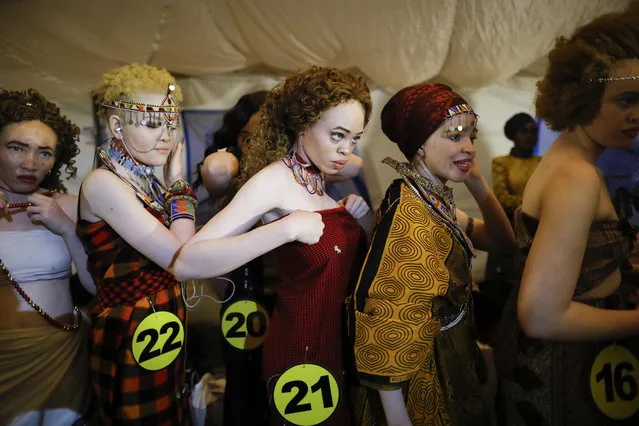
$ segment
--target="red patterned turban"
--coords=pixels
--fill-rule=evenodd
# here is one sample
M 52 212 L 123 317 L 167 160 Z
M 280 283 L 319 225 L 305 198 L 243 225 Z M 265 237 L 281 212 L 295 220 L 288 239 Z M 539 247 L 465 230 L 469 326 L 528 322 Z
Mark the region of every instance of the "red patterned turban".
M 430 83 L 411 86 L 403 89 L 396 93 L 385 105 L 381 114 L 381 121 L 382 129 L 386 136 L 398 146 L 407 159 L 411 160 L 424 143 L 446 119 L 464 113 L 474 113 L 465 100 L 448 86 L 441 84 Z

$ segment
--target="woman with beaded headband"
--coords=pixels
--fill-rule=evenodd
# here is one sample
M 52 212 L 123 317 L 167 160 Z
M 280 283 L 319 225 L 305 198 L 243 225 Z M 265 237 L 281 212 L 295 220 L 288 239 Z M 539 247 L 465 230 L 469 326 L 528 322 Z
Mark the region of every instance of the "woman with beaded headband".
M 75 233 L 78 198 L 67 193 L 61 178 L 63 169 L 69 177 L 75 177 L 74 157 L 79 153 L 77 142 L 80 130 L 59 112 L 58 107 L 33 90 L 23 91 L 1 91 L 0 96 L 0 311 L 0 425 L 71 425 L 84 421 L 91 399 L 86 348 L 87 327 L 72 301 L 70 283 L 73 262 L 85 288 L 95 295 L 95 287 L 86 267 L 87 257 L 81 242 Z
M 475 253 L 474 248 L 511 250 L 514 246 L 514 236 L 506 215 L 476 165 L 474 142 L 477 130 L 477 116 L 464 99 L 447 86 L 439 84 L 421 84 L 402 89 L 391 98 L 381 111 L 382 130 L 391 141 L 396 143 L 409 162 L 404 164 L 387 157 L 383 162 L 396 170 L 400 176 L 389 186 L 378 212 L 378 219 L 372 242 L 354 294 L 355 328 L 355 357 L 360 381 L 369 388 L 361 405 L 372 410 L 360 416 L 361 424 L 420 425 L 488 425 L 490 408 L 485 399 L 487 372 L 482 355 L 476 344 L 471 293 L 471 262 Z M 477 202 L 484 220 L 473 219 L 455 207 L 452 190 L 444 184 L 448 181 L 463 182 Z
M 104 424 L 188 424 L 184 369 L 184 336 L 186 314 L 179 282 L 168 270 L 180 246 L 194 234 L 195 193 L 182 178 L 181 159 L 183 142 L 176 143 L 176 129 L 181 91 L 168 71 L 133 63 L 106 73 L 95 93 L 113 138 L 109 151 L 98 149 L 103 166 L 89 173 L 81 188 L 81 220 L 77 231 L 84 241 L 89 255 L 90 270 L 96 282 L 99 304 L 92 335 L 91 367 L 93 384 L 100 401 L 100 413 Z M 207 244 L 207 254 L 216 260 L 207 262 L 209 277 L 225 273 L 268 251 L 271 244 L 299 239 L 312 241 L 321 230 L 321 224 L 311 213 L 299 213 L 284 221 L 237 238 L 220 238 Z M 153 176 L 153 166 L 164 166 L 164 186 Z M 229 252 L 238 254 L 231 261 L 225 258 Z
M 630 309 L 621 293 L 625 271 L 630 269 L 627 259 L 634 242 L 633 231 L 625 219 L 624 199 L 611 201 L 602 176 L 595 164 L 604 149 L 628 149 L 639 134 L 639 3 L 634 1 L 626 11 L 604 15 L 579 28 L 568 38 L 560 37 L 549 55 L 548 69 L 537 87 L 536 113 L 555 130 L 563 132 L 546 153 L 528 182 L 520 208 L 515 213 L 515 226 L 523 271 L 521 282 L 514 290 L 502 316 L 495 354 L 503 401 L 503 422 L 510 426 L 538 424 L 595 426 L 639 423 L 637 371 L 639 367 L 639 311 Z
M 333 68 L 313 67 L 293 74 L 271 91 L 260 111 L 261 120 L 243 156 L 240 190 L 226 208 L 219 213 L 181 250 L 175 265 L 176 277 L 193 278 L 211 275 L 207 268 L 209 238 L 245 233 L 259 220 L 275 224 L 298 213 L 298 209 L 314 211 L 313 216 L 324 225 L 323 234 L 314 240 L 301 240 L 311 244 L 272 244 L 278 263 L 277 299 L 263 346 L 263 368 L 271 404 L 270 424 L 296 423 L 296 415 L 310 415 L 323 424 L 345 426 L 352 424 L 346 392 L 342 346 L 342 310 L 351 282 L 351 274 L 358 271 L 356 259 L 366 237 L 356 220 L 369 209 L 360 198 L 349 197 L 338 204 L 325 193 L 325 175 L 337 175 L 348 165 L 353 149 L 361 137 L 370 116 L 371 104 L 369 91 L 362 78 L 350 72 Z M 286 377 L 309 363 L 317 364 L 327 387 L 320 393 L 325 399 L 298 406 L 290 399 L 296 395 L 294 389 L 282 390 L 295 385 L 314 388 L 318 378 L 303 378 L 306 382 L 287 381 Z M 227 257 L 231 259 L 238 254 L 229 251 Z

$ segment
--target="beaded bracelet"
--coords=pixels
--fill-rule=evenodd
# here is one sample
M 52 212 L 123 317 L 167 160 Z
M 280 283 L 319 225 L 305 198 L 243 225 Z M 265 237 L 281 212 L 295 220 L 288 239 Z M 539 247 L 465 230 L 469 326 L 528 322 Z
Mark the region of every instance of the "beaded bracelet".
M 165 209 L 169 214 L 169 222 L 170 224 L 179 219 L 184 219 L 195 220 L 195 208 L 197 205 L 197 197 L 195 192 L 188 183 L 183 180 L 178 180 L 172 184 L 169 188 L 165 198 Z

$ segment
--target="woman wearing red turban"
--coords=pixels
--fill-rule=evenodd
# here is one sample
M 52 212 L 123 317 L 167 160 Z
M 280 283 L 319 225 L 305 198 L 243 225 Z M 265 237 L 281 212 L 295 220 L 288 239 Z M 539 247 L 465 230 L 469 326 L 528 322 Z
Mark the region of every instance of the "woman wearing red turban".
M 391 98 L 382 111 L 382 129 L 391 141 L 397 144 L 410 163 L 401 163 L 389 158 L 383 160 L 401 175 L 389 187 L 379 209 L 377 226 L 355 293 L 356 340 L 355 354 L 360 380 L 374 391 L 367 391 L 366 407 L 375 408 L 380 401 L 384 412 L 375 422 L 397 425 L 489 425 L 489 408 L 482 397 L 487 376 L 482 356 L 475 342 L 471 293 L 471 263 L 475 248 L 514 248 L 514 236 L 506 215 L 476 165 L 474 142 L 477 130 L 477 116 L 463 98 L 443 84 L 422 84 L 403 89 Z M 447 181 L 464 182 L 477 202 L 485 221 L 474 220 L 455 207 L 451 189 L 444 185 Z

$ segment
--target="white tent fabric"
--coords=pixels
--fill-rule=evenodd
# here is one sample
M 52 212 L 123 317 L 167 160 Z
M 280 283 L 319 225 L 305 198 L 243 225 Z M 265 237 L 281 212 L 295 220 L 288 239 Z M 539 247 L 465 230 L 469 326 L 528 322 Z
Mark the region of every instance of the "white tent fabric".
M 356 67 L 377 84 L 391 90 L 432 79 L 451 83 L 459 88 L 475 89 L 505 80 L 527 68 L 545 55 L 556 37 L 603 13 L 623 8 L 628 0 L 255 0 L 112 0 L 105 2 L 94 0 L 3 0 L 0 5 L 0 85 L 9 88 L 36 87 L 48 97 L 60 99 L 86 92 L 95 85 L 103 71 L 128 62 L 149 62 L 180 75 L 201 77 L 259 67 L 287 71 L 315 64 Z
M 71 193 L 78 193 L 80 181 L 92 167 L 96 140 L 89 93 L 106 70 L 131 62 L 147 62 L 165 68 L 179 77 L 187 108 L 227 109 L 247 92 L 271 88 L 287 72 L 314 64 L 357 68 L 369 78 L 373 102 L 373 114 L 359 149 L 365 163 L 363 172 L 373 203 L 372 209 L 377 207 L 395 173 L 379 163 L 387 155 L 402 160 L 401 152 L 382 134 L 378 117 L 382 107 L 395 90 L 408 85 L 430 80 L 450 83 L 466 97 L 480 115 L 477 149 L 480 168 L 490 181 L 490 158 L 507 153 L 512 145 L 503 136 L 503 123 L 516 112 L 533 112 L 534 83 L 544 71 L 546 54 L 557 36 L 567 34 L 581 24 L 604 13 L 623 9 L 629 0 L 197 0 L 0 0 L 0 87 L 11 89 L 35 88 L 59 104 L 63 112 L 82 128 L 81 153 L 76 159 L 78 178 L 67 184 Z M 481 216 L 464 185 L 454 185 L 457 205 L 471 215 Z M 485 257 L 475 261 L 473 276 L 481 280 Z

